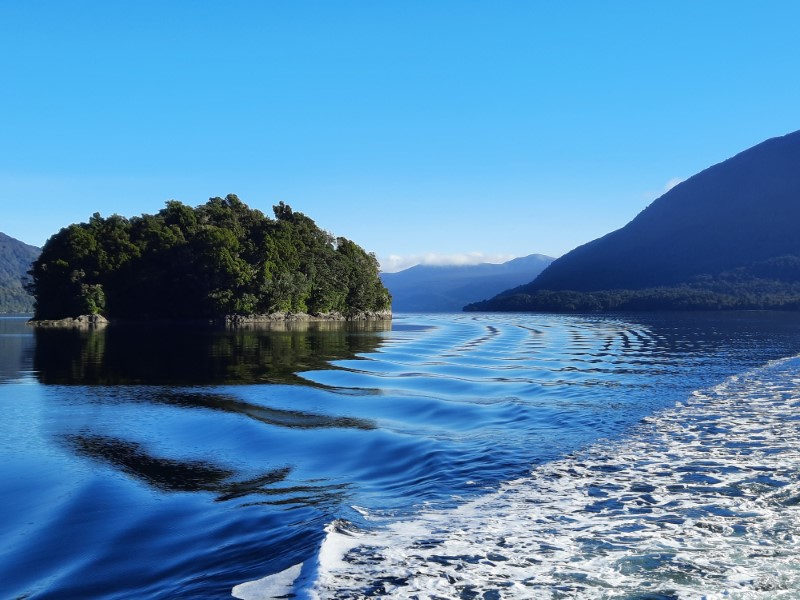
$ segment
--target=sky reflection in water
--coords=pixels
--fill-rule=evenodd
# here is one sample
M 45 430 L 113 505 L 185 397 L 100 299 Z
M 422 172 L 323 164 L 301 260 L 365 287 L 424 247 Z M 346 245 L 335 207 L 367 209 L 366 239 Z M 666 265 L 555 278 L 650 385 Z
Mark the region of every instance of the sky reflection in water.
M 330 523 L 342 518 L 358 527 L 370 527 L 366 514 L 392 519 L 414 514 L 423 505 L 449 508 L 528 472 L 531 466 L 557 459 L 602 437 L 613 438 L 648 415 L 732 374 L 800 350 L 800 323 L 795 315 L 741 314 L 733 315 L 655 315 L 566 317 L 539 315 L 398 315 L 392 325 L 315 326 L 270 331 L 181 328 L 111 328 L 99 332 L 31 331 L 22 320 L 0 319 L 0 402 L 3 406 L 0 517 L 0 596 L 33 594 L 37 597 L 225 597 L 236 584 L 276 572 L 314 556 Z

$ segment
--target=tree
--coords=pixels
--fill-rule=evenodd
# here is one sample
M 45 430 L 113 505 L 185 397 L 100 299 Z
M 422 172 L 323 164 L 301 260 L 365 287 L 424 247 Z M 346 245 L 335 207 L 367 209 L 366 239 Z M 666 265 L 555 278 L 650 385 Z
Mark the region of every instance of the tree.
M 234 195 L 212 198 L 206 204 L 193 208 L 172 200 L 158 214 L 129 218 L 113 215 L 105 219 L 95 212 L 88 223 L 70 225 L 51 237 L 33 266 L 31 290 L 36 298 L 36 319 L 54 319 L 88 313 L 127 318 L 212 318 L 230 314 L 248 315 L 258 312 L 353 312 L 388 310 L 391 298 L 379 279 L 377 260 L 351 241 L 333 236 L 320 228 L 310 218 L 281 202 L 274 208 L 275 220 L 249 207 Z

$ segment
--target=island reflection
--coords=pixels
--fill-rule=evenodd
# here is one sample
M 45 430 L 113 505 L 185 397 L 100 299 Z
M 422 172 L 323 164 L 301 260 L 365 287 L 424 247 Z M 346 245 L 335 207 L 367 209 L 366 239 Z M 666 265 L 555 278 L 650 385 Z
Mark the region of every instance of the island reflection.
M 108 436 L 81 434 L 77 435 L 64 435 L 61 439 L 65 446 L 77 454 L 108 465 L 162 493 L 199 492 L 209 492 L 215 494 L 217 502 L 221 502 L 249 498 L 249 504 L 288 504 L 313 506 L 327 502 L 341 501 L 349 485 L 319 482 L 303 485 L 289 484 L 288 480 L 292 470 L 289 466 L 274 468 L 254 477 L 241 479 L 241 473 L 217 465 L 209 461 L 178 459 L 151 454 L 141 444 Z
M 61 330 L 37 329 L 33 365 L 39 381 L 44 384 L 78 385 L 208 385 L 264 383 L 309 384 L 297 376 L 297 372 L 331 368 L 330 361 L 355 358 L 357 354 L 373 352 L 383 343 L 380 333 L 391 330 L 391 321 L 369 321 L 365 322 L 300 322 L 278 323 L 260 327 L 230 329 L 222 327 L 190 325 L 116 324 L 103 329 L 81 330 Z

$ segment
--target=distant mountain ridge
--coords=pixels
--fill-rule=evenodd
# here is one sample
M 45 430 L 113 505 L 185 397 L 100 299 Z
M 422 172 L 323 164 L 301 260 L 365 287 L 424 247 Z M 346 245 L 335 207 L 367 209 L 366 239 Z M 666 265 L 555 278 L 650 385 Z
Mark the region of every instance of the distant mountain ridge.
M 24 243 L 0 232 L 0 313 L 19 312 L 33 312 L 33 297 L 29 295 L 22 285 L 33 262 L 39 256 L 41 249 Z
M 392 308 L 396 312 L 459 312 L 465 304 L 492 297 L 500 291 L 530 281 L 555 259 L 539 254 L 533 254 L 528 256 L 514 259 L 501 264 L 484 263 L 476 265 L 450 265 L 444 266 L 418 265 L 396 273 L 381 273 L 381 279 L 393 296 Z
M 796 299 L 778 297 L 800 294 L 800 131 L 780 137 L 769 139 L 691 177 L 664 194 L 622 228 L 579 247 L 555 261 L 529 284 L 508 290 L 470 310 L 590 310 L 646 308 L 793 308 Z

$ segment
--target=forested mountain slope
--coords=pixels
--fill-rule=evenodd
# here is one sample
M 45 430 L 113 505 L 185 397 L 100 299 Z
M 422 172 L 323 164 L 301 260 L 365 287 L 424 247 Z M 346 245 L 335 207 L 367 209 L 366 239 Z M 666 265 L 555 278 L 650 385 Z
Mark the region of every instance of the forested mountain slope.
M 19 312 L 33 312 L 33 298 L 23 287 L 27 272 L 40 253 L 40 249 L 17 240 L 0 232 L 0 313 Z
M 800 131 L 785 136 L 771 139 L 695 175 L 657 199 L 626 226 L 575 249 L 555 261 L 531 283 L 505 292 L 474 310 L 526 310 L 727 307 L 746 308 L 793 307 L 794 298 L 777 299 L 766 296 L 794 296 L 800 283 Z M 708 302 L 697 295 L 710 294 Z M 644 305 L 635 306 L 644 297 Z

